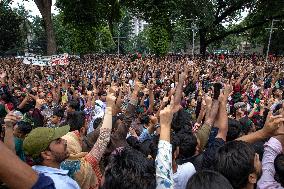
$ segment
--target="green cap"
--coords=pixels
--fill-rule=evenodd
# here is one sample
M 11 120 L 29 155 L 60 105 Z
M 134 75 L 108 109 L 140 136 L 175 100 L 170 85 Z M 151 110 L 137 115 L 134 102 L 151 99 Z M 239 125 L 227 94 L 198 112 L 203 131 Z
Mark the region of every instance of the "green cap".
M 38 158 L 40 155 L 40 153 L 47 149 L 50 143 L 54 140 L 60 138 L 69 132 L 70 128 L 71 127 L 67 125 L 65 126 L 56 128 L 40 127 L 33 129 L 28 135 L 25 139 L 23 143 L 23 148 L 26 154 L 27 155 L 32 157 L 33 158 Z

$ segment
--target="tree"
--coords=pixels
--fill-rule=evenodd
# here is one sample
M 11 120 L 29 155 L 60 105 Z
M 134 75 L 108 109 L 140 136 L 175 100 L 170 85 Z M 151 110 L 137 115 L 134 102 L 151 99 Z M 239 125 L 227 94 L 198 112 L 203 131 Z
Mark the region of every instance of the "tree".
M 0 54 L 17 54 L 15 53 L 22 49 L 18 47 L 22 47 L 23 39 L 22 32 L 20 27 L 22 22 L 21 18 L 17 13 L 16 11 L 12 10 L 9 6 L 9 2 L 5 1 L 1 1 L 0 4 Z
M 149 42 L 150 48 L 152 52 L 158 55 L 162 55 L 168 52 L 170 46 L 170 42 L 173 38 L 172 31 L 172 25 L 171 20 L 175 16 L 177 4 L 179 2 L 172 0 L 138 0 L 134 1 L 130 0 L 125 0 L 122 4 L 128 8 L 134 16 L 135 16 L 146 21 L 150 24 Z
M 149 44 L 151 52 L 157 55 L 163 55 L 167 54 L 169 49 L 170 43 L 169 35 L 166 29 L 159 25 L 156 25 L 152 24 L 151 26 L 150 24 L 149 35 Z
M 284 2 L 280 0 L 268 1 L 270 0 L 212 0 L 191 0 L 189 1 L 185 0 L 181 0 L 179 4 L 182 15 L 189 19 L 193 18 L 198 20 L 197 21 L 199 29 L 200 47 L 200 53 L 205 54 L 206 50 L 206 47 L 210 44 L 223 39 L 229 35 L 241 33 L 253 28 L 262 26 L 270 20 L 274 18 L 280 18 L 284 17 Z M 247 21 L 239 24 L 235 24 L 234 27 L 226 28 L 222 25 L 225 23 L 232 23 L 240 20 L 241 14 L 245 10 L 248 12 Z
M 45 53 L 47 50 L 47 37 L 45 33 L 44 24 L 44 22 L 42 18 L 38 16 L 37 16 L 33 18 L 32 25 L 32 40 L 30 46 L 31 53 L 32 52 L 38 54 L 45 54 Z
M 24 43 L 23 41 L 21 48 L 24 49 L 26 49 L 27 51 L 31 50 L 29 48 L 29 39 L 31 36 L 32 24 L 29 19 L 33 17 L 30 14 L 31 11 L 25 9 L 24 5 L 22 4 L 18 4 L 18 8 L 14 9 L 20 17 L 22 22 L 21 25 L 20 25 L 23 39 Z
M 58 52 L 63 53 L 68 52 L 66 53 L 79 54 L 92 53 L 107 52 L 111 51 L 115 46 L 108 26 L 101 26 L 97 27 L 87 26 L 75 27 L 70 24 L 65 24 L 63 20 L 63 14 L 59 13 L 57 16 L 53 16 L 53 20 L 58 48 Z
M 49 55 L 56 54 L 57 50 L 53 25 L 52 21 L 51 12 L 52 0 L 34 0 L 34 1 L 38 8 L 42 16 L 44 24 L 44 27 L 47 39 L 47 55 Z
M 134 48 L 133 43 L 132 24 L 132 16 L 130 12 L 125 8 L 122 8 L 121 11 L 121 19 L 118 23 L 114 25 L 113 30 L 114 42 L 115 40 L 116 45 L 118 44 L 117 37 L 121 37 L 120 40 L 120 53 L 122 54 L 126 54 L 130 52 L 134 53 L 133 52 Z
M 187 48 L 187 44 L 188 44 L 190 39 L 192 39 L 192 36 L 191 31 L 188 27 L 186 21 L 182 20 L 181 21 L 177 21 L 174 25 L 173 30 L 173 39 L 171 43 L 171 51 L 176 53 L 180 53 L 185 51 Z
M 270 49 L 269 53 L 280 55 L 278 54 L 284 54 L 284 32 L 283 21 L 282 21 L 278 20 L 280 21 L 274 22 L 274 28 L 278 28 L 273 30 L 272 35 Z M 271 26 L 271 21 L 270 23 L 266 23 L 263 27 L 257 27 L 252 29 L 248 31 L 249 38 L 249 42 L 253 44 L 253 45 L 258 44 L 263 44 L 264 46 L 264 52 L 266 52 L 268 43 L 270 30 L 264 28 L 270 28 Z
M 145 29 L 136 36 L 134 37 L 133 38 L 132 42 L 133 46 L 132 50 L 136 50 L 137 51 L 145 54 L 146 53 L 150 53 L 150 51 L 149 46 L 150 48 L 149 39 L 150 28 L 148 25 Z
M 58 0 L 56 4 L 58 8 L 62 11 L 64 23 L 67 24 L 67 23 L 73 26 L 78 28 L 83 27 L 99 27 L 103 25 L 108 24 L 112 35 L 113 35 L 113 31 L 114 23 L 119 21 L 121 18 L 121 12 L 119 0 L 108 0 L 102 1 L 84 0 L 78 1 L 62 0 Z

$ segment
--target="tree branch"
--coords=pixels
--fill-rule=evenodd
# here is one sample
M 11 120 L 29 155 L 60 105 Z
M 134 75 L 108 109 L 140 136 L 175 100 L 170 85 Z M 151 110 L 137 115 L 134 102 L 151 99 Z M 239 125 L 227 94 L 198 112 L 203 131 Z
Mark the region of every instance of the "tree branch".
M 213 23 L 213 25 L 215 25 L 222 22 L 225 18 L 233 13 L 233 12 L 242 8 L 242 6 L 249 2 L 251 2 L 251 0 L 240 0 L 240 1 L 234 4 L 229 7 L 218 17 L 217 17 Z
M 206 44 L 210 44 L 216 41 L 221 40 L 228 36 L 232 34 L 236 34 L 241 33 L 253 28 L 261 26 L 268 22 L 270 22 L 270 20 L 275 19 L 283 18 L 284 16 L 284 14 L 280 14 L 282 15 L 278 15 L 273 17 L 268 18 L 268 20 L 266 19 L 260 20 L 262 21 L 252 23 L 252 24 L 247 26 L 241 27 L 234 29 L 228 31 L 220 35 L 212 37 L 211 39 L 206 40 Z

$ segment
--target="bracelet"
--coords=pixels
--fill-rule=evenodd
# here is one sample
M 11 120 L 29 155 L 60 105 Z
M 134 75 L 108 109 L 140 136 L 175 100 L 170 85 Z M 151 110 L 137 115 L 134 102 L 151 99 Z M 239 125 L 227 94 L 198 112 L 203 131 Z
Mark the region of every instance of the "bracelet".
M 156 129 L 160 127 L 160 124 L 158 123 L 156 124 L 155 124 L 154 128 Z

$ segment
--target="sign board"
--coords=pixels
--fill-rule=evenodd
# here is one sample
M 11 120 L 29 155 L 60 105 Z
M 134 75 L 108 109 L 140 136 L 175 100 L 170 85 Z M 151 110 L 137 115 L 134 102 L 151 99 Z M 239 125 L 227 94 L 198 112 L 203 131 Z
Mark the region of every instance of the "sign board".
M 65 65 L 66 65 L 70 64 L 69 63 L 68 55 L 69 54 L 65 53 L 61 55 L 45 56 L 37 56 L 39 55 L 31 56 L 25 56 L 23 59 L 23 63 L 26 64 L 30 65 L 45 66 Z

